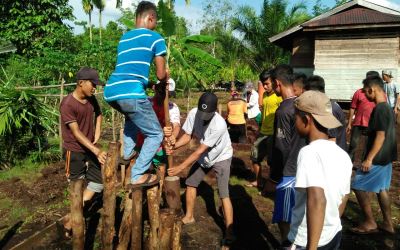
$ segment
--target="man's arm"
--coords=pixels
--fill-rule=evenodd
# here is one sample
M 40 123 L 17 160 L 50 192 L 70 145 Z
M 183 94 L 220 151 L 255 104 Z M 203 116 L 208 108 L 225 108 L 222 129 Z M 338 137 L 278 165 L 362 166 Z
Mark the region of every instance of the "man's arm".
M 208 150 L 208 146 L 204 145 L 205 144 L 200 144 L 200 146 L 182 163 L 180 165 L 168 169 L 168 174 L 171 176 L 175 176 L 185 169 L 190 166 L 192 166 L 193 163 L 199 159 L 204 152 Z
M 366 158 L 362 163 L 361 169 L 363 170 L 361 171 L 367 172 L 370 170 L 372 163 L 373 160 L 376 155 L 380 150 L 384 142 L 385 138 L 385 131 L 378 131 L 377 130 L 376 135 L 373 145 Z
M 85 147 L 95 154 L 97 158 L 101 164 L 104 164 L 107 156 L 107 153 L 96 147 L 80 130 L 77 122 L 72 122 L 68 124 L 68 125 L 72 133 L 79 143 L 80 143 Z
M 326 200 L 323 188 L 319 187 L 306 187 L 307 197 L 306 213 L 307 223 L 307 249 L 312 250 L 317 249 L 319 241 L 323 227 L 325 215 L 326 205 Z
M 154 58 L 154 62 L 156 67 L 156 73 L 157 79 L 161 82 L 165 82 L 168 80 L 169 76 L 168 69 L 167 71 L 165 63 L 166 65 L 165 57 L 161 56 L 157 56 Z
M 350 109 L 348 119 L 348 124 L 346 128 L 346 133 L 350 133 L 351 131 L 352 125 L 352 121 L 355 111 L 355 109 L 351 108 Z
M 100 138 L 101 132 L 102 116 L 101 114 L 96 117 L 95 130 L 95 134 L 93 143 L 94 145 L 97 144 L 97 143 Z
M 173 124 L 173 128 L 172 135 L 175 137 L 173 138 L 178 138 L 178 137 L 180 130 L 180 124 L 178 123 L 173 123 L 172 126 Z
M 395 93 L 397 94 L 397 97 L 394 109 L 395 114 L 398 114 L 399 111 L 398 108 L 400 104 L 400 94 L 399 93 Z

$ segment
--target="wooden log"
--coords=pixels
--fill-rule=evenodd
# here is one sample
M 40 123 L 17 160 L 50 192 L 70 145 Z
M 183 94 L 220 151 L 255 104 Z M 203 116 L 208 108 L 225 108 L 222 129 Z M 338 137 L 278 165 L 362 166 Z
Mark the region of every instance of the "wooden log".
M 162 193 L 164 190 L 164 186 L 166 170 L 166 165 L 164 164 L 160 164 L 157 170 L 157 173 L 160 179 L 159 183 L 159 187 L 158 194 L 159 203 L 161 203 L 162 199 Z
M 173 228 L 172 242 L 172 246 L 171 249 L 174 250 L 180 250 L 181 248 L 181 239 L 182 223 L 181 216 L 176 216 Z
M 149 245 L 149 249 L 152 250 L 157 250 L 158 248 L 159 231 L 160 225 L 160 217 L 159 213 L 160 207 L 160 201 L 159 197 L 158 186 L 150 187 L 147 191 L 147 197 L 148 209 L 150 228 Z
M 71 222 L 73 233 L 73 249 L 78 250 L 84 250 L 84 232 L 85 224 L 84 226 L 83 207 L 83 180 L 75 180 L 70 182 L 70 190 L 71 212 Z
M 107 158 L 102 172 L 104 189 L 103 194 L 103 203 L 102 224 L 102 228 L 103 228 L 101 237 L 102 241 L 102 249 L 113 249 L 113 241 L 115 234 L 115 227 L 114 229 L 115 221 L 116 195 L 115 185 L 117 181 L 116 175 L 117 163 L 118 165 L 119 149 L 120 145 L 116 142 L 109 142 L 109 148 L 107 154 Z
M 174 225 L 176 214 L 175 209 L 161 209 L 160 212 L 160 220 L 161 224 L 160 229 L 160 249 L 171 249 L 172 243 L 172 236 Z
M 166 200 L 169 208 L 179 211 L 181 210 L 180 188 L 180 178 L 176 176 L 167 176 L 164 183 L 165 193 Z
M 142 187 L 139 187 L 132 190 L 132 203 L 133 201 L 132 208 L 132 225 L 133 223 L 131 238 L 131 250 L 141 250 L 142 248 L 142 207 L 143 191 Z
M 124 250 L 128 249 L 129 243 L 131 238 L 132 222 L 132 204 L 133 204 L 131 196 L 132 194 L 131 192 L 127 192 L 125 195 L 124 206 L 124 211 L 121 223 L 119 230 L 119 234 L 118 236 L 119 240 L 117 248 L 117 250 Z

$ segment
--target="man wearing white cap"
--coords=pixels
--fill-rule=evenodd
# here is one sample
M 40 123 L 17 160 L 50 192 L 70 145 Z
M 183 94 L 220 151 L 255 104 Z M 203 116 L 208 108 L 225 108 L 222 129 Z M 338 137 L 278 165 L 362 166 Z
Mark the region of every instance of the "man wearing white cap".
M 384 90 L 387 96 L 387 102 L 394 111 L 396 115 L 398 113 L 398 109 L 395 107 L 399 107 L 400 103 L 399 99 L 399 95 L 400 89 L 397 83 L 394 82 L 393 79 L 392 71 L 387 70 L 383 70 L 382 73 L 382 78 L 385 82 L 384 86 Z
M 259 97 L 258 93 L 254 90 L 253 83 L 251 82 L 247 82 L 245 86 L 245 91 L 247 91 L 243 94 L 243 98 L 246 100 L 247 104 L 248 112 L 247 114 L 249 119 L 254 119 L 260 128 L 261 124 L 261 119 L 262 121 L 261 113 L 258 102 Z

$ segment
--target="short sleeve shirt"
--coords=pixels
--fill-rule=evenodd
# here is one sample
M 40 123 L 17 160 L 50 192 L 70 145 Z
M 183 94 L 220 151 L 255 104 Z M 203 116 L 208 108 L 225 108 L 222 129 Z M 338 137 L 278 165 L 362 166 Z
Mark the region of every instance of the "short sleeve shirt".
M 296 191 L 295 198 L 295 205 L 293 209 L 291 228 L 288 236 L 289 240 L 296 245 L 305 247 L 307 244 L 307 220 L 306 215 L 307 193 L 306 189 L 310 187 L 319 187 L 323 189 L 327 203 L 326 204 L 324 223 L 318 246 L 323 246 L 329 243 L 342 228 L 339 212 L 339 207 L 342 202 L 342 198 L 350 192 L 350 182 L 352 170 L 352 164 L 351 160 L 346 152 L 331 141 L 319 139 L 312 142 L 308 145 L 302 148 L 298 156 L 298 163 L 295 186 Z
M 329 137 L 334 138 L 336 138 L 336 144 L 344 150 L 347 151 L 346 135 L 345 128 L 344 124 L 346 123 L 346 118 L 344 113 L 340 106 L 335 102 L 331 100 L 332 106 L 332 112 L 335 117 L 339 120 L 342 125 L 342 126 L 339 127 L 334 129 L 329 129 L 328 132 Z
M 227 128 L 226 123 L 222 117 L 216 112 L 214 116 L 208 124 L 204 126 L 204 122 L 196 116 L 197 108 L 193 108 L 189 113 L 185 122 L 182 127 L 185 133 L 193 136 L 200 140 L 200 143 L 205 145 L 209 147 L 207 151 L 203 153 L 197 161 L 202 167 L 206 168 L 210 168 L 216 163 L 231 158 L 233 154 L 233 150 L 231 144 L 231 142 Z
M 352 124 L 353 126 L 357 126 L 368 127 L 368 124 L 370 117 L 372 111 L 375 106 L 375 103 L 368 100 L 365 94 L 361 88 L 354 93 L 351 104 L 351 108 L 355 110 L 355 117 Z
M 384 85 L 384 89 L 387 96 L 387 101 L 391 108 L 395 108 L 394 107 L 396 104 L 396 98 L 400 90 L 398 84 L 393 81 L 389 82 L 391 83 L 385 83 Z
M 86 138 L 87 137 L 92 143 L 94 139 L 94 117 L 100 115 L 101 111 L 98 103 L 95 97 L 93 96 L 87 99 L 87 102 L 84 104 L 75 99 L 71 93 L 64 98 L 63 99 L 60 106 L 61 124 L 62 133 L 63 141 L 63 148 L 75 152 L 86 152 L 87 150 L 84 146 L 80 144 L 72 133 L 70 129 L 68 124 L 73 122 L 77 122 L 79 129 L 83 134 Z
M 275 113 L 279 106 L 282 101 L 282 97 L 278 96 L 274 93 L 270 95 L 267 95 L 267 93 L 264 93 L 263 102 L 262 119 L 262 123 L 260 131 L 262 135 L 273 135 L 274 127 Z
M 295 97 L 283 100 L 280 105 L 275 114 L 274 133 L 274 139 L 271 164 L 272 170 L 271 177 L 274 181 L 278 181 L 283 176 L 295 176 L 297 167 L 297 158 L 299 150 L 306 144 L 305 139 L 300 137 L 295 128 L 295 110 L 294 103 Z
M 165 56 L 167 50 L 164 38 L 158 32 L 143 28 L 139 28 L 126 32 L 121 38 L 119 42 L 118 49 L 117 63 L 114 71 L 111 75 L 104 89 L 104 97 L 107 102 L 124 99 L 146 98 L 145 90 L 147 86 L 151 64 L 155 56 Z
M 371 117 L 368 128 L 368 138 L 366 151 L 365 158 L 368 154 L 372 148 L 376 137 L 377 131 L 385 131 L 385 139 L 383 144 L 381 148 L 373 160 L 373 165 L 386 165 L 391 162 L 397 160 L 397 148 L 395 130 L 394 116 L 393 112 L 388 103 L 384 102 L 376 105 L 376 106 L 372 112 Z

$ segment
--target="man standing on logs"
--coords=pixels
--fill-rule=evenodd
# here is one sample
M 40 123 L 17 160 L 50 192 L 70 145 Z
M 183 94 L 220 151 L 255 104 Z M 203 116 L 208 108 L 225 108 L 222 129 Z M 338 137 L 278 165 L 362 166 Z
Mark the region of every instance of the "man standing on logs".
M 61 103 L 60 108 L 64 155 L 66 163 L 66 175 L 72 188 L 75 182 L 80 181 L 84 178 L 89 182 L 83 194 L 83 207 L 85 207 L 87 201 L 91 200 L 95 193 L 100 193 L 103 189 L 101 169 L 100 164 L 104 164 L 106 159 L 107 153 L 98 148 L 96 144 L 100 137 L 101 125 L 102 117 L 99 105 L 94 95 L 95 87 L 100 84 L 97 71 L 91 68 L 83 67 L 77 74 L 77 84 L 75 90 L 64 98 Z M 64 224 L 66 232 L 66 236 L 71 233 L 71 226 L 70 215 L 67 215 Z
M 196 222 L 193 215 L 197 191 L 198 186 L 205 176 L 211 169 L 215 171 L 217 179 L 219 195 L 221 199 L 226 228 L 225 237 L 222 243 L 225 246 L 229 246 L 233 240 L 233 210 L 228 190 L 230 173 L 230 168 L 233 152 L 229 135 L 225 121 L 217 112 L 218 100 L 216 95 L 207 91 L 200 98 L 198 104 L 198 108 L 195 108 L 190 111 L 182 128 L 185 133 L 180 137 L 173 148 L 167 148 L 167 154 L 171 154 L 175 150 L 189 143 L 193 136 L 200 140 L 200 146 L 181 164 L 168 169 L 169 176 L 176 176 L 185 169 L 192 166 L 186 182 L 187 187 L 186 192 L 186 213 L 182 220 L 183 224 L 190 224 Z
M 150 167 L 151 162 L 159 147 L 163 139 L 163 132 L 151 104 L 146 95 L 145 90 L 148 84 L 148 80 L 151 64 L 154 58 L 156 69 L 156 75 L 162 84 L 166 84 L 169 74 L 165 64 L 165 57 L 167 49 L 164 38 L 154 30 L 157 24 L 157 19 L 156 6 L 152 3 L 147 1 L 143 1 L 138 4 L 136 11 L 136 29 L 131 30 L 124 34 L 121 39 L 118 46 L 118 54 L 116 67 L 105 87 L 104 94 L 105 100 L 114 108 L 120 112 L 125 116 L 124 139 L 124 152 L 123 159 L 128 161 L 134 157 L 137 153 L 134 149 L 138 132 L 142 133 L 145 139 L 140 153 L 131 171 L 131 185 L 149 186 L 158 182 L 157 176 L 153 174 L 145 173 Z

